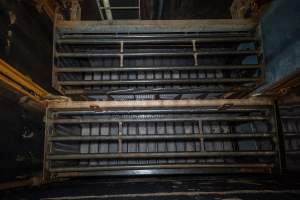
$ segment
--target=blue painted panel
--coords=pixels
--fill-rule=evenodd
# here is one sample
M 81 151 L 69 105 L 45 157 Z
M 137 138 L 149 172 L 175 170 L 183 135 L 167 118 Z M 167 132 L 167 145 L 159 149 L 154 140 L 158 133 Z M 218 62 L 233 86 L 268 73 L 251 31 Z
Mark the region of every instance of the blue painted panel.
M 273 2 L 270 8 L 264 15 L 261 20 L 261 25 L 265 58 L 266 66 L 266 80 L 265 85 L 258 89 L 258 92 L 268 88 L 274 85 L 279 81 L 284 79 L 291 75 L 297 71 L 300 71 L 300 0 L 278 0 Z

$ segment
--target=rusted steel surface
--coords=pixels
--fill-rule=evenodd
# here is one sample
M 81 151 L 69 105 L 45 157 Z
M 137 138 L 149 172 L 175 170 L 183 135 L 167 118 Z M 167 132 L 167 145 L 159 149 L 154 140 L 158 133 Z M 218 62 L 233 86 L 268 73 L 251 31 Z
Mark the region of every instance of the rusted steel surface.
M 273 103 L 271 99 L 267 98 L 252 98 L 248 99 L 221 99 L 199 100 L 160 100 L 138 101 L 49 101 L 48 108 L 73 109 L 88 108 L 97 110 L 98 109 L 100 110 L 106 108 L 163 108 L 167 108 L 178 107 L 176 108 L 185 107 L 203 107 L 216 106 L 220 108 L 220 109 L 233 106 L 259 106 L 272 105 Z

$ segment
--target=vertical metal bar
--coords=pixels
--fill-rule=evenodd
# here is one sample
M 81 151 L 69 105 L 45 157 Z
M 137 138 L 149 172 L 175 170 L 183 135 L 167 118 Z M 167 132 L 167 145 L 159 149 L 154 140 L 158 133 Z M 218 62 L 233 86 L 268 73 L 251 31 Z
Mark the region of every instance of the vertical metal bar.
M 139 11 L 139 18 L 141 21 L 141 0 L 138 1 Z
M 197 50 L 196 44 L 196 40 L 192 40 L 193 53 L 194 52 L 198 51 Z
M 99 153 L 99 146 L 97 141 L 92 141 L 90 145 L 90 153 Z M 99 124 L 92 124 L 90 128 L 91 129 L 91 133 L 90 135 L 94 136 L 98 136 L 99 134 Z M 98 161 L 97 163 L 97 160 L 91 160 L 89 164 L 92 165 L 97 165 Z
M 124 63 L 124 54 L 123 56 L 124 48 L 124 43 L 122 40 L 120 43 L 120 54 L 121 52 L 120 57 L 120 67 L 123 67 Z
M 105 11 L 107 19 L 108 20 L 113 20 L 112 11 L 110 8 L 110 1 L 108 0 L 102 0 L 103 4 L 104 8 L 105 6 Z
M 194 57 L 194 65 L 197 66 L 198 66 L 198 54 L 195 52 L 197 52 L 196 41 L 197 40 L 192 40 L 193 55 Z
M 48 171 L 49 169 L 50 163 L 49 165 L 50 160 L 47 159 L 47 155 L 50 153 L 50 149 L 51 149 L 48 144 L 49 144 L 49 130 L 50 126 L 49 117 L 49 112 L 47 108 L 46 110 L 45 117 L 46 115 L 45 124 L 46 129 L 45 131 L 44 146 L 44 150 L 43 167 L 43 180 L 45 181 L 50 178 L 49 175 L 50 175 Z M 52 142 L 51 143 L 52 145 Z
M 259 46 L 259 49 L 262 53 L 257 56 L 258 58 L 258 62 L 259 64 L 263 64 L 265 63 L 264 50 L 263 43 L 263 39 L 261 30 L 261 26 L 258 26 L 256 33 L 256 37 L 260 38 L 259 40 L 255 42 L 255 47 L 257 50 Z M 266 69 L 264 65 L 263 66 L 260 70 L 261 70 L 261 78 L 264 80 L 266 77 Z
M 89 136 L 90 134 L 90 124 L 81 124 L 81 136 Z M 90 150 L 89 145 L 90 147 L 89 142 L 85 143 L 87 144 L 80 144 L 80 153 L 83 154 L 90 153 L 89 150 Z M 89 161 L 88 160 L 84 160 L 79 162 L 84 165 L 89 163 Z
M 100 0 L 96 0 L 97 5 L 99 12 L 101 20 L 104 20 L 104 16 L 101 8 Z
M 118 132 L 119 139 L 118 140 L 118 152 L 121 153 L 122 153 L 122 139 L 121 138 L 123 130 L 123 126 L 122 122 L 119 122 L 118 126 L 119 124 L 118 129 L 119 129 Z
M 273 109 L 274 117 L 271 119 L 273 119 L 274 127 L 276 134 L 274 137 L 274 141 L 276 141 L 276 144 L 275 142 L 276 147 L 275 147 L 278 154 L 279 171 L 280 175 L 286 168 L 286 154 L 284 137 L 283 132 L 283 128 L 280 117 L 280 112 L 278 104 L 278 103 L 275 99 L 274 104 L 274 111 Z
M 57 35 L 57 31 L 56 29 L 58 17 L 57 14 L 58 8 L 56 8 L 55 11 L 53 26 L 53 33 L 52 50 L 52 87 L 53 87 L 60 91 L 60 87 L 57 82 L 58 82 L 57 75 L 55 71 L 56 70 L 56 66 L 59 66 L 54 62 L 58 62 L 55 56 L 56 52 L 56 45 Z
M 164 4 L 164 0 L 159 0 L 158 4 L 159 3 L 158 11 L 158 15 L 157 19 L 160 20 L 162 17 Z
M 203 125 L 203 121 L 201 119 L 199 122 L 198 120 L 198 124 L 199 130 L 200 138 L 201 152 L 205 152 L 204 141 Z
M 122 40 L 120 43 L 120 52 L 123 53 L 124 51 L 124 42 Z
M 194 58 L 194 65 L 197 66 L 198 66 L 198 54 L 196 53 L 193 54 Z
M 120 67 L 123 67 L 124 65 L 124 55 L 122 54 L 120 54 Z

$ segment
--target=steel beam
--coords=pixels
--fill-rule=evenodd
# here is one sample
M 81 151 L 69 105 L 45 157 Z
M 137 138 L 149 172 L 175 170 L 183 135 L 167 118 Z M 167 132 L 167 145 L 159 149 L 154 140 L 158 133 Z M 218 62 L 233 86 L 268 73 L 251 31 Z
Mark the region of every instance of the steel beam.
M 252 106 L 256 107 L 260 106 L 273 105 L 272 99 L 266 98 L 251 98 L 249 99 L 221 99 L 199 100 L 161 100 L 151 101 L 153 100 L 145 101 L 97 101 L 72 101 L 60 102 L 50 101 L 48 105 L 48 109 L 54 108 L 54 109 L 58 108 L 62 109 L 66 108 L 67 109 L 94 108 L 95 110 L 99 109 L 112 108 L 177 108 L 185 108 L 190 107 L 188 108 L 197 107 L 219 107 L 221 108 L 227 105 L 230 107 L 237 106 Z
M 169 165 L 163 164 L 165 165 L 158 165 L 138 166 L 121 166 L 101 167 L 76 167 L 56 168 L 52 168 L 48 170 L 51 172 L 72 172 L 93 171 L 97 171 L 97 170 L 101 171 L 122 170 L 129 170 L 148 169 L 177 169 L 184 168 L 188 169 L 195 168 L 199 169 L 208 168 L 271 168 L 275 166 L 272 164 L 233 164 L 229 165 L 213 164 L 209 165 L 205 164 L 185 164 Z
M 255 152 L 193 152 L 183 153 L 179 152 L 173 153 L 134 153 L 112 154 L 114 153 L 106 154 L 74 154 L 54 155 L 50 155 L 52 154 L 47 155 L 47 159 L 50 160 L 74 160 L 95 159 L 141 159 L 145 158 L 149 159 L 168 158 L 185 158 L 183 157 L 192 158 L 198 158 L 221 157 L 232 157 L 255 156 L 264 156 L 268 157 L 270 156 L 274 156 L 276 153 L 272 151 L 257 151 Z
M 32 100 L 38 103 L 42 103 L 40 101 L 49 95 L 49 93 L 29 78 L 24 75 L 20 72 L 15 69 L 11 66 L 1 59 L 0 60 L 0 81 L 10 89 L 22 95 L 23 96 L 27 96 Z
M 84 142 L 89 141 L 116 141 L 121 139 L 123 141 L 136 141 L 140 140 L 145 141 L 162 140 L 191 140 L 200 138 L 211 139 L 232 139 L 236 138 L 239 139 L 264 138 L 268 138 L 273 137 L 273 135 L 268 133 L 254 134 L 248 133 L 238 134 L 234 133 L 236 134 L 226 134 L 204 135 L 197 134 L 167 135 L 160 135 L 146 136 L 148 135 L 142 136 L 55 136 L 50 138 L 50 141 L 55 142 L 63 142 L 69 141 L 67 142 L 76 141 L 80 141 Z
M 265 66 L 263 65 L 257 65 L 253 64 L 254 65 L 211 65 L 203 66 L 205 65 L 197 66 L 174 66 L 166 67 L 162 66 L 140 67 L 112 67 L 107 68 L 95 67 L 60 67 L 56 67 L 55 70 L 56 73 L 68 73 L 75 72 L 73 73 L 92 72 L 128 72 L 133 71 L 131 72 L 142 71 L 186 71 L 193 70 L 191 71 L 200 70 L 223 70 L 244 69 L 257 69 L 262 68 Z
M 160 57 L 167 56 L 167 57 L 172 56 L 192 56 L 196 54 L 198 56 L 214 56 L 235 55 L 250 55 L 261 54 L 261 51 L 257 50 L 246 50 L 244 51 L 212 51 L 214 52 L 208 51 L 187 52 L 160 52 L 142 53 L 138 52 L 130 53 L 59 53 L 57 52 L 55 56 L 58 58 L 83 58 L 108 57 L 118 57 L 122 56 L 127 57 L 143 57 L 156 56 Z
M 147 33 L 168 32 L 220 32 L 249 31 L 253 31 L 257 25 L 257 21 L 253 20 L 116 20 L 112 21 L 82 21 L 78 22 L 72 21 L 58 21 L 56 27 L 59 31 L 63 33 L 142 33 L 149 32 Z

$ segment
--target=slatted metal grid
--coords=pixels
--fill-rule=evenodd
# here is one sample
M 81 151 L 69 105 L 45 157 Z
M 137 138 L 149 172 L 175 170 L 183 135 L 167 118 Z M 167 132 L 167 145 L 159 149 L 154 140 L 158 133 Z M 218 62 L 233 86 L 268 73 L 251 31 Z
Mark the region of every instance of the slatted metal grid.
M 300 157 L 300 106 L 297 104 L 299 103 L 296 103 L 292 104 L 284 105 L 280 106 L 280 118 L 282 126 L 284 144 L 285 150 L 286 166 L 287 170 L 299 171 Z
M 278 154 L 276 120 L 273 114 L 273 107 L 269 100 L 259 99 L 257 100 L 225 100 L 167 101 L 105 102 L 72 102 L 50 105 L 47 111 L 45 149 L 45 177 L 50 178 L 80 176 L 150 174 L 162 174 L 169 173 L 173 174 L 188 173 L 242 173 L 259 172 L 270 173 L 280 169 Z
M 101 22 L 59 22 L 56 27 L 56 34 L 54 46 L 53 86 L 63 94 L 70 96 L 77 100 L 144 100 L 167 99 L 205 99 L 228 98 L 239 98 L 253 91 L 264 79 L 264 73 L 263 56 L 260 39 L 256 29 L 256 24 L 245 20 L 240 21 L 230 20 L 213 20 L 207 21 L 195 20 L 185 21 L 175 21 L 143 21 Z

